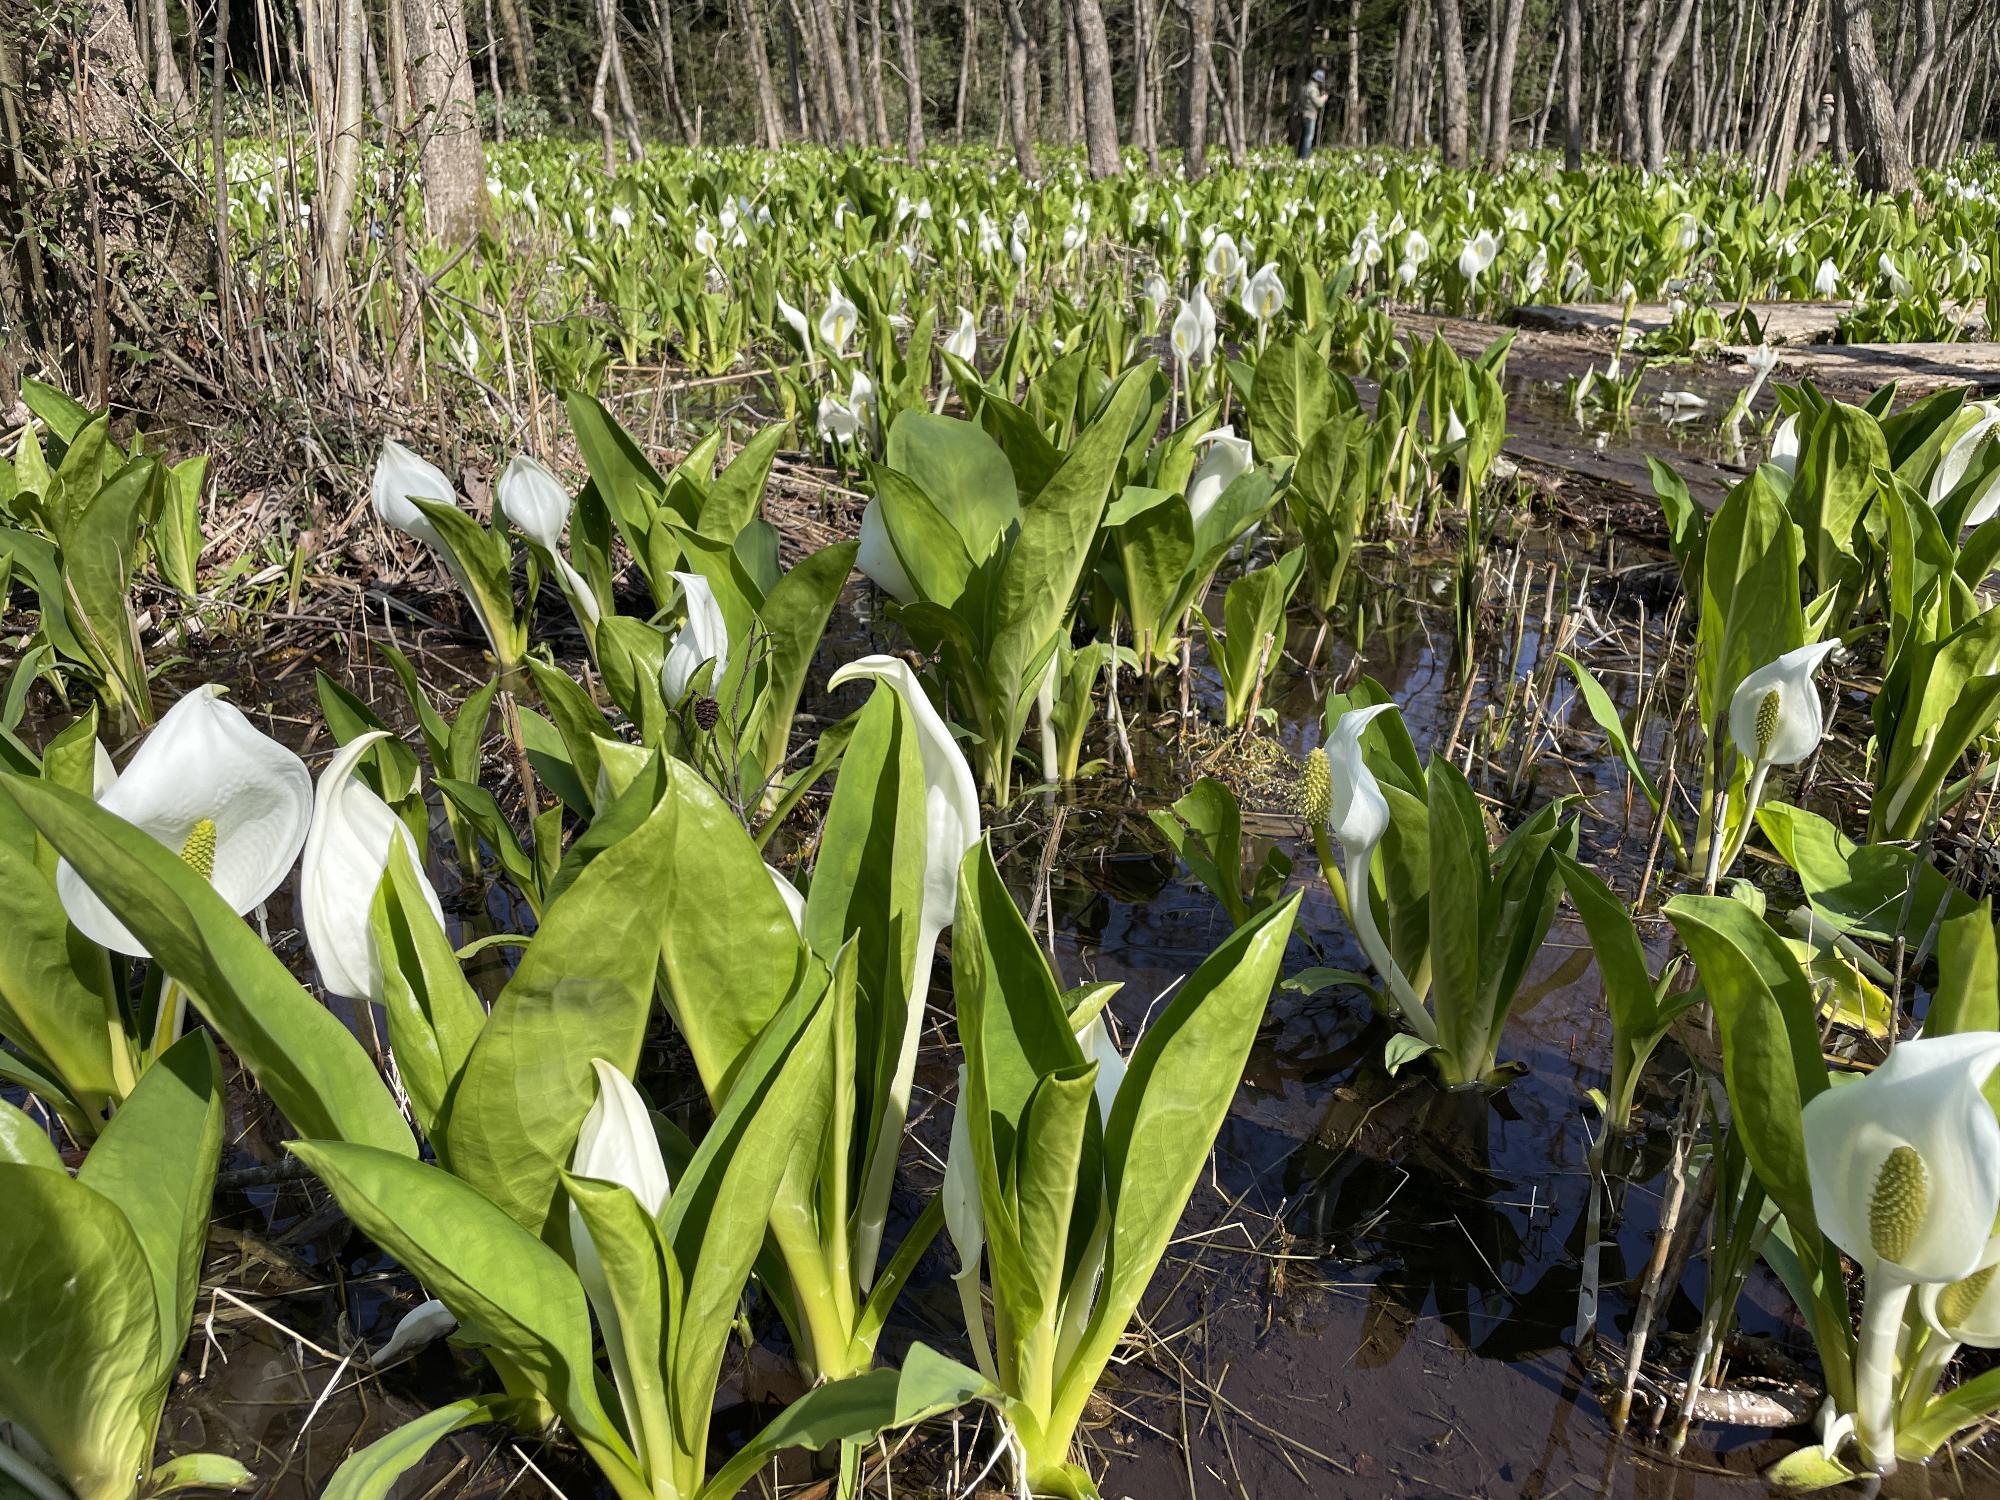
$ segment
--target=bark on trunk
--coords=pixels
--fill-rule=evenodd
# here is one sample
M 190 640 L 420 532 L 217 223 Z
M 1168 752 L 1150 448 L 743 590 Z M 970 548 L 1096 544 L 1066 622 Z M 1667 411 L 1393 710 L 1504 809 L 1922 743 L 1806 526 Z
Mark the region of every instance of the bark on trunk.
M 1199 181 L 1207 171 L 1206 156 L 1209 76 L 1212 70 L 1212 51 L 1215 13 L 1214 0 L 1187 0 L 1190 38 L 1183 93 L 1182 134 L 1185 176 L 1191 181 Z M 1440 0 L 1440 3 L 1456 3 L 1456 0 Z
M 1077 40 L 1083 108 L 1084 137 L 1091 177 L 1101 179 L 1119 174 L 1123 167 L 1118 138 L 1109 45 L 1100 0 L 1069 0 L 1070 16 Z
M 690 145 L 698 144 L 697 129 L 687 107 L 679 85 L 672 11 L 666 0 L 648 0 L 654 30 L 662 95 L 683 143 Z
M 1134 0 L 1133 68 L 1134 88 L 1131 135 L 1135 145 L 1145 154 L 1150 173 L 1159 173 L 1157 98 L 1157 14 L 1152 0 Z
M 462 0 L 407 0 L 409 62 L 414 78 L 421 185 L 429 231 L 436 238 L 454 245 L 470 238 L 481 227 L 485 212 L 485 174 Z
M 1638 0 L 1627 7 L 1627 23 L 1621 35 L 1619 59 L 1619 150 L 1622 159 L 1633 166 L 1644 162 L 1644 127 L 1640 87 L 1640 76 L 1654 21 L 1655 0 Z
M 1487 167 L 1496 174 L 1504 169 L 1510 149 L 1515 70 L 1525 0 L 1506 0 L 1499 31 L 1494 43 L 1494 60 L 1487 129 Z
M 924 107 L 914 0 L 892 0 L 892 13 L 897 33 L 900 58 L 906 93 L 905 143 L 908 160 L 915 165 L 922 157 L 925 150 Z
M 1657 173 L 1664 168 L 1666 153 L 1665 109 L 1667 81 L 1686 36 L 1695 0 L 1679 0 L 1669 15 L 1668 22 L 1652 55 L 1646 97 L 1644 160 L 1647 170 Z
M 1442 156 L 1446 167 L 1463 167 L 1468 163 L 1469 141 L 1468 77 L 1463 41 L 1459 0 L 1433 0 L 1441 58 L 1442 120 Z
M 1345 81 L 1343 105 L 1342 136 L 1344 144 L 1357 146 L 1363 143 L 1363 126 L 1362 117 L 1363 99 L 1360 84 L 1360 37 L 1362 13 L 1361 0 L 1349 0 L 1345 45 Z
M 530 93 L 533 85 L 533 37 L 529 22 L 517 0 L 497 0 L 498 14 L 506 39 L 516 87 L 524 94 Z
M 1563 76 L 1565 123 L 1564 152 L 1565 171 L 1580 171 L 1582 167 L 1584 125 L 1582 75 L 1583 32 L 1583 14 L 1581 0 L 1565 0 L 1565 29 L 1568 43 L 1565 53 Z
M 1007 123 L 1018 167 L 1023 176 L 1032 181 L 1039 179 L 1040 174 L 1030 113 L 1028 94 L 1031 84 L 1029 38 L 1020 0 L 1004 0 L 1004 18 L 1008 33 L 1007 68 Z
M 1877 193 L 1915 192 L 1916 182 L 1907 139 L 1898 120 L 1896 103 L 1877 61 L 1873 23 L 1864 0 L 1833 0 L 1831 12 L 1836 60 L 1852 106 L 1858 149 L 1856 174 L 1862 188 Z

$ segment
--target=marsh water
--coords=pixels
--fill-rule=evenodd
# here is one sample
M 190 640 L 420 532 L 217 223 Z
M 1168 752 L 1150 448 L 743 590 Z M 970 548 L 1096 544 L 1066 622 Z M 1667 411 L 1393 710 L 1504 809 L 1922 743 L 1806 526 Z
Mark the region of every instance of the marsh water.
M 1501 1054 L 1523 1070 L 1506 1088 L 1442 1092 L 1416 1069 L 1391 1078 L 1381 1064 L 1390 1029 L 1353 985 L 1283 986 L 1274 994 L 1212 1164 L 1084 1432 L 1105 1497 L 1711 1496 L 1763 1494 L 1757 1471 L 1811 1434 L 1702 1423 L 1677 1458 L 1650 1437 L 1649 1377 L 1632 1434 L 1614 1441 L 1604 1412 L 1669 1180 L 1672 1130 L 1695 1036 L 1670 1038 L 1655 1056 L 1605 1210 L 1599 1343 L 1579 1352 L 1575 1337 L 1596 1115 L 1587 1093 L 1608 1080 L 1610 1029 L 1581 928 L 1560 916 L 1532 969 Z M 1098 775 L 1061 794 L 1032 789 L 991 819 L 1001 866 L 1067 982 L 1122 981 L 1112 1011 L 1126 1040 L 1230 930 L 1218 901 L 1187 876 L 1147 817 L 1205 773 L 1237 790 L 1250 834 L 1285 853 L 1305 896 L 1284 973 L 1367 967 L 1318 872 L 1294 799 L 1297 761 L 1319 739 L 1324 696 L 1364 670 L 1392 691 L 1423 754 L 1451 752 L 1502 823 L 1563 794 L 1584 799 L 1584 858 L 1629 899 L 1653 864 L 1652 823 L 1549 657 L 1558 648 L 1583 654 L 1625 710 L 1650 695 L 1649 755 L 1683 691 L 1661 635 L 1671 561 L 1620 526 L 1570 523 L 1522 500 L 1486 544 L 1475 676 L 1454 661 L 1455 537 L 1366 548 L 1331 629 L 1295 612 L 1269 725 L 1246 739 L 1219 734 L 1219 687 L 1197 672 L 1186 722 L 1171 675 L 1123 697 L 1139 773 Z M 380 1344 L 423 1293 L 285 1167 L 281 1126 L 259 1094 L 233 1088 L 225 1173 L 192 1340 L 162 1435 L 172 1446 L 234 1453 L 259 1473 L 265 1496 L 315 1497 L 343 1455 L 424 1408 L 482 1388 L 478 1359 L 440 1343 L 377 1375 L 355 1353 Z M 400 614 L 386 591 L 356 606 L 340 651 L 197 655 L 173 676 L 227 682 L 255 721 L 323 763 L 312 675 L 322 669 L 400 725 L 408 716 L 366 638 L 392 631 L 449 701 L 484 672 L 448 595 Z M 1635 433 L 1580 431 L 1547 380 L 1515 376 L 1509 454 L 1643 493 L 1647 451 L 1723 482 L 1734 460 L 1710 423 L 1656 430 L 1642 403 Z M 561 1443 L 481 1428 L 443 1443 L 399 1495 L 598 1494 Z M 939 1182 L 956 1064 L 943 989 L 934 995 L 897 1212 L 904 1223 Z M 740 1441 L 797 1388 L 774 1318 L 752 1295 L 714 1433 L 718 1446 Z M 970 1415 L 904 1442 L 889 1469 L 896 1493 L 931 1493 L 980 1473 L 995 1438 Z M 1753 1276 L 1730 1372 L 1783 1382 L 1811 1357 L 1780 1293 Z M 888 1357 L 917 1338 L 964 1358 L 947 1243 L 932 1247 L 890 1325 Z M 842 596 L 811 681 L 863 651 L 902 649 L 901 635 L 858 581 Z M 440 886 L 459 941 L 518 929 L 528 920 L 494 885 Z M 1662 1313 L 1649 1369 L 1683 1372 L 1702 1291 L 1698 1255 Z M 662 1021 L 639 1079 L 664 1108 L 697 1123 L 690 1071 Z M 2000 1466 L 1976 1453 L 1925 1481 L 1936 1494 L 2000 1494 Z M 273 946 L 303 974 L 311 968 L 290 909 L 268 911 Z M 853 690 L 807 698 L 808 724 L 848 712 Z M 805 1458 L 784 1470 L 785 1494 L 826 1493 Z M 581 647 L 546 601 L 536 637 Z M 481 988 L 498 991 L 509 951 L 482 952 Z M 1101 715 L 1084 752 L 1120 763 Z

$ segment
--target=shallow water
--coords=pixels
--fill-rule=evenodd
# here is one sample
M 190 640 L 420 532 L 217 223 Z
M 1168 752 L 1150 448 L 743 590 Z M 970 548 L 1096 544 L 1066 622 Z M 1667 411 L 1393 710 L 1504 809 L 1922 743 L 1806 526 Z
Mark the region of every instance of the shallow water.
M 1106 1496 L 1721 1496 L 1764 1492 L 1754 1474 L 1805 1436 L 1701 1426 L 1678 1461 L 1656 1444 L 1608 1438 L 1601 1364 L 1615 1360 L 1659 1216 L 1682 1053 L 1672 1039 L 1654 1055 L 1604 1260 L 1601 1323 L 1613 1347 L 1595 1359 L 1572 1352 L 1593 1117 L 1586 1095 L 1607 1079 L 1610 1031 L 1580 928 L 1559 916 L 1501 1052 L 1527 1071 L 1506 1089 L 1443 1094 L 1417 1074 L 1386 1077 L 1379 1058 L 1390 1031 L 1355 988 L 1275 993 L 1213 1161 L 1086 1438 Z M 1317 742 L 1323 696 L 1359 668 L 1391 689 L 1423 754 L 1455 742 L 1476 787 L 1509 822 L 1560 793 L 1585 798 L 1584 857 L 1629 897 L 1647 868 L 1650 825 L 1547 656 L 1565 637 L 1627 709 L 1640 683 L 1670 706 L 1679 690 L 1658 674 L 1668 562 L 1640 545 L 1555 526 L 1525 513 L 1508 517 L 1488 551 L 1477 683 L 1467 696 L 1454 663 L 1451 541 L 1367 548 L 1353 567 L 1351 606 L 1315 654 L 1315 623 L 1294 615 L 1287 663 L 1268 698 L 1279 755 L 1241 755 L 1199 730 L 1182 737 L 1171 678 L 1127 696 L 1140 778 L 1100 777 L 1059 796 L 1030 791 L 994 822 L 1003 869 L 1024 909 L 1036 908 L 1035 874 L 1060 812 L 1060 842 L 1040 915 L 1065 982 L 1123 980 L 1112 1010 L 1129 1040 L 1149 1011 L 1229 933 L 1218 902 L 1177 868 L 1145 812 L 1172 801 L 1202 764 L 1241 785 L 1248 832 L 1279 845 L 1307 891 L 1284 969 L 1364 968 L 1291 807 L 1286 762 Z M 259 1470 L 264 1496 L 315 1496 L 343 1455 L 428 1406 L 483 1388 L 478 1362 L 441 1344 L 366 1382 L 341 1361 L 356 1340 L 377 1345 L 422 1293 L 297 1181 L 223 1187 L 190 1351 L 162 1434 L 172 1445 L 230 1452 Z M 279 661 L 220 656 L 175 669 L 176 681 L 227 680 L 254 720 L 323 764 L 311 676 L 318 665 L 407 728 L 393 678 L 355 638 L 382 630 L 372 603 L 337 650 Z M 439 1448 L 408 1493 L 498 1494 L 534 1467 L 562 1495 L 603 1493 L 563 1446 L 481 1430 Z M 772 1318 L 752 1302 L 760 1343 L 733 1358 L 715 1438 L 733 1444 L 797 1390 Z M 897 1212 L 906 1218 L 936 1185 L 956 1059 L 927 1047 Z M 964 1357 L 946 1247 L 930 1251 L 892 1323 L 886 1353 L 919 1338 Z M 425 602 L 443 624 L 398 622 L 399 639 L 452 701 L 483 671 L 449 597 Z M 855 655 L 903 644 L 870 592 L 857 584 L 842 596 L 810 681 Z M 233 1088 L 226 1175 L 282 1162 L 282 1134 L 259 1095 Z M 498 886 L 441 886 L 459 940 L 527 925 Z M 640 1080 L 670 1109 L 690 1110 L 686 1060 L 661 1022 Z M 1779 1293 L 1753 1276 L 1743 1326 L 1810 1360 Z M 1521 443 L 1558 444 L 1549 387 L 1519 374 L 1510 421 Z M 1702 1290 L 1697 1261 L 1667 1311 L 1653 1347 L 1677 1375 Z M 1995 1494 L 2000 1471 L 1975 1455 L 1932 1493 Z M 311 969 L 288 905 L 272 904 L 273 946 L 302 974 Z M 1714 436 L 1689 425 L 1684 456 L 1727 476 Z M 804 712 L 838 718 L 862 695 L 814 689 Z M 1219 686 L 1204 668 L 1191 684 L 1201 719 L 1219 720 Z M 489 996 L 505 981 L 505 952 L 488 950 L 477 982 Z M 1604 444 L 1623 474 L 1645 468 L 1622 437 Z M 568 639 L 569 626 L 545 601 L 537 638 Z M 1110 722 L 1099 717 L 1085 757 L 1106 752 Z M 1661 452 L 1675 436 L 1640 428 L 1642 445 Z M 1654 751 L 1664 730 L 1655 714 L 1641 748 Z

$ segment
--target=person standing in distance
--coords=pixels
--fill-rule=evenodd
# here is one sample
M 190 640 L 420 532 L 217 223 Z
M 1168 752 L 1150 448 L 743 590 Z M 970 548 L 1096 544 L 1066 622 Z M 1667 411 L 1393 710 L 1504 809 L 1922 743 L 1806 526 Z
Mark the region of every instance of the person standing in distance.
M 1298 158 L 1303 161 L 1310 156 L 1316 143 L 1321 113 L 1327 101 L 1326 75 L 1323 69 L 1315 68 L 1299 90 L 1295 110 L 1298 144 Z

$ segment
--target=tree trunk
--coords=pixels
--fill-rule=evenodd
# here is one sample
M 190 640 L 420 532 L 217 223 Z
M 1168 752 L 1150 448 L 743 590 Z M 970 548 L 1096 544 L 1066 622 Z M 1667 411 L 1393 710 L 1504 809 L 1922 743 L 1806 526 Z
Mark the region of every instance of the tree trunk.
M 1619 58 L 1619 147 L 1621 158 L 1632 166 L 1642 165 L 1644 161 L 1644 124 L 1640 91 L 1640 76 L 1654 22 L 1655 0 L 1638 0 L 1628 6 L 1628 20 L 1621 36 Z
M 1343 144 L 1356 147 L 1362 144 L 1364 134 L 1362 117 L 1363 99 L 1360 84 L 1360 38 L 1362 11 L 1361 0 L 1349 0 L 1345 45 L 1345 82 L 1343 103 L 1342 134 Z
M 1070 19 L 1076 36 L 1081 78 L 1084 135 L 1091 177 L 1101 179 L 1119 174 L 1123 167 L 1118 138 L 1109 45 L 1100 0 L 1069 0 Z
M 1133 0 L 1133 71 L 1134 87 L 1131 134 L 1134 143 L 1145 154 L 1150 172 L 1157 174 L 1160 170 L 1156 102 L 1157 56 L 1157 14 L 1152 0 Z
M 1422 4 L 1404 5 L 1392 73 L 1390 116 L 1390 142 L 1406 150 L 1412 145 L 1417 127 L 1415 101 L 1420 44 L 1418 35 L 1424 9 Z
M 1028 94 L 1030 83 L 1030 44 L 1020 0 L 1004 0 L 1004 18 L 1008 33 L 1006 80 L 1008 97 L 1006 102 L 1007 122 L 1019 171 L 1031 182 L 1040 178 Z
M 960 147 L 964 144 L 968 99 L 975 53 L 977 14 L 975 0 L 961 0 L 961 53 L 954 113 L 954 144 Z
M 1487 131 L 1487 167 L 1496 174 L 1504 169 L 1510 149 L 1515 71 L 1525 0 L 1505 0 L 1500 29 L 1495 42 Z
M 786 135 L 783 108 L 777 94 L 774 77 L 770 65 L 766 36 L 767 21 L 761 0 L 737 0 L 737 23 L 743 34 L 751 60 L 762 146 L 772 150 L 783 144 Z
M 1584 124 L 1583 115 L 1582 61 L 1583 51 L 1583 14 L 1581 0 L 1565 0 L 1565 30 L 1567 41 L 1563 70 L 1564 111 L 1564 169 L 1573 172 L 1582 170 Z
M 506 37 L 510 59 L 513 68 L 515 87 L 525 96 L 533 91 L 533 37 L 529 22 L 523 11 L 519 0 L 496 0 L 500 22 Z
M 1906 141 L 1910 139 L 1915 110 L 1929 82 L 1937 53 L 1937 21 L 1935 0 L 1914 0 L 1916 13 L 1917 49 L 1895 99 L 1899 131 Z
M 1206 157 L 1209 77 L 1212 70 L 1212 51 L 1216 0 L 1187 0 L 1190 36 L 1183 95 L 1182 134 L 1184 176 L 1190 181 L 1199 181 L 1207 171 Z
M 1899 122 L 1896 103 L 1877 61 L 1873 23 L 1864 0 L 1833 0 L 1831 13 L 1836 59 L 1853 110 L 1855 133 L 1858 138 L 1857 178 L 1863 189 L 1878 193 L 1915 192 L 1916 182 L 1908 142 Z
M 1665 111 L 1667 82 L 1687 32 L 1695 0 L 1677 0 L 1670 13 L 1667 25 L 1651 58 L 1645 105 L 1644 136 L 1644 163 L 1648 171 L 1657 173 L 1664 168 L 1666 153 Z
M 428 229 L 435 238 L 455 245 L 473 237 L 485 217 L 485 176 L 462 0 L 407 0 L 408 37 L 417 111 L 420 172 Z
M 865 20 L 867 63 L 867 86 L 870 97 L 873 130 L 876 145 L 886 149 L 892 141 L 886 109 L 883 69 L 883 52 L 881 14 L 881 0 L 866 0 Z
M 159 102 L 171 116 L 178 117 L 191 108 L 189 92 L 175 59 L 172 42 L 172 30 L 165 0 L 150 0 L 153 9 L 154 67 L 154 90 Z
M 906 93 L 906 153 L 911 165 L 919 162 L 925 152 L 924 105 L 920 69 L 916 14 L 913 0 L 892 0 L 892 16 L 897 32 L 899 52 Z
M 1442 92 L 1442 154 L 1445 167 L 1459 168 L 1467 165 L 1469 154 L 1468 76 L 1463 41 L 1459 0 L 1433 0 L 1442 65 L 1440 84 Z
M 362 0 L 333 0 L 333 96 L 326 137 L 320 145 L 320 159 L 325 163 L 322 194 L 315 213 L 319 241 L 314 280 L 316 301 L 338 328 L 346 323 L 341 301 L 348 286 L 347 263 L 353 209 L 358 185 L 363 119 L 362 41 L 366 20 Z
M 672 12 L 669 0 L 647 0 L 655 35 L 656 55 L 663 101 L 674 120 L 682 142 L 688 145 L 698 144 L 696 126 L 689 113 L 679 85 Z

